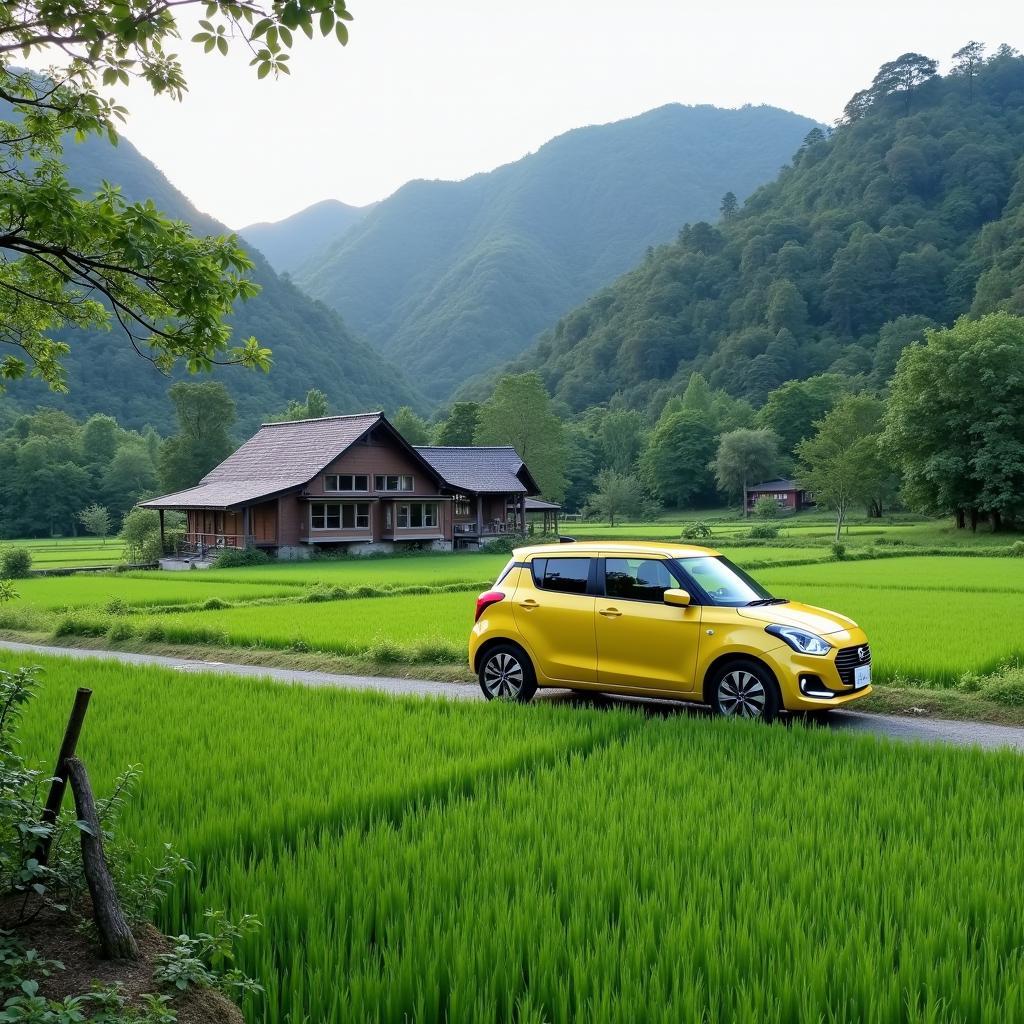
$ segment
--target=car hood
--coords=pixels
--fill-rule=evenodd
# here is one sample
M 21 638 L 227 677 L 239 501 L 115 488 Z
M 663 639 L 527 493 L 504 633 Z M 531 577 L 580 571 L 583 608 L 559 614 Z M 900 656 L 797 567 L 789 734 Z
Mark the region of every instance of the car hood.
M 737 609 L 740 616 L 772 624 L 796 626 L 822 636 L 840 632 L 846 632 L 857 628 L 857 624 L 852 620 L 835 612 L 794 602 L 783 604 L 743 607 Z

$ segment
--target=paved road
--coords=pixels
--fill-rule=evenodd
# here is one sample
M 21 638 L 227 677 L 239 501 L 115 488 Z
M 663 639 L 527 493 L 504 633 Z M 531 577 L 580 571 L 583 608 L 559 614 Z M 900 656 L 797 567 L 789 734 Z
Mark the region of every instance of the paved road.
M 115 660 L 127 664 L 158 666 L 181 672 L 207 672 L 273 679 L 285 683 L 359 690 L 372 690 L 399 695 L 413 695 L 465 700 L 483 699 L 475 684 L 444 682 L 376 676 L 361 676 L 187 659 L 116 651 L 98 651 L 0 641 L 0 650 L 85 659 Z M 835 711 L 829 718 L 829 727 L 839 731 L 865 732 L 905 741 L 936 742 L 960 746 L 975 746 L 989 749 L 1010 748 L 1024 751 L 1024 728 L 982 723 L 870 714 L 850 711 Z M 656 713 L 697 713 L 689 706 L 668 702 L 607 698 L 609 703 L 640 704 Z M 569 691 L 550 690 L 542 693 L 550 699 L 568 699 Z

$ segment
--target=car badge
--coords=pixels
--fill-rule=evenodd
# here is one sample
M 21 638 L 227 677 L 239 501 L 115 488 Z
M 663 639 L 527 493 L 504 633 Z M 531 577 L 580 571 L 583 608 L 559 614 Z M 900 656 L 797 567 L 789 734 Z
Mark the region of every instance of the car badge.
M 868 649 L 862 646 L 858 648 L 858 654 L 859 660 L 863 661 L 867 660 L 868 656 Z

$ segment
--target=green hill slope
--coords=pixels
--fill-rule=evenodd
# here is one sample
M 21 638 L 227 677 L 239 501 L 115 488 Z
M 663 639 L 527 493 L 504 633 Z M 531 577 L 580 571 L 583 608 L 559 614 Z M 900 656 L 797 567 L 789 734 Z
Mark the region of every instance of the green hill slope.
M 726 190 L 743 197 L 775 174 L 815 123 L 797 115 L 765 106 L 736 110 L 670 105 L 615 124 L 578 129 L 556 138 L 525 159 L 460 182 L 413 181 L 383 202 L 343 237 L 325 256 L 297 272 L 296 281 L 312 295 L 338 309 L 383 352 L 416 377 L 431 396 L 440 400 L 468 376 L 518 355 L 546 325 L 637 261 L 648 246 L 671 239 L 682 222 L 714 215 Z
M 634 406 L 651 405 L 695 371 L 705 372 L 712 384 L 757 402 L 782 381 L 830 370 L 885 382 L 901 349 L 929 321 L 947 323 L 963 312 L 981 313 L 1000 306 L 1024 313 L 1024 176 L 1024 59 L 1003 49 L 980 68 L 972 86 L 964 76 L 934 77 L 915 89 L 908 114 L 905 95 L 876 90 L 868 107 L 829 136 L 805 145 L 775 182 L 757 191 L 736 215 L 713 226 L 701 222 L 683 230 L 676 242 L 660 247 L 629 273 L 560 320 L 513 369 L 538 368 L 557 397 L 576 411 L 620 393 Z
M 312 205 L 280 221 L 255 223 L 240 229 L 238 233 L 248 243 L 261 252 L 278 273 L 293 273 L 313 257 L 319 254 L 367 214 L 375 204 L 363 207 L 355 207 L 329 198 Z
M 251 277 L 263 287 L 258 297 L 238 305 L 231 321 L 236 338 L 254 335 L 273 350 L 274 365 L 268 374 L 227 366 L 214 373 L 227 384 L 238 405 L 239 433 L 244 433 L 269 414 L 283 408 L 290 399 L 302 398 L 310 387 L 319 387 L 327 394 L 334 412 L 389 408 L 417 400 L 404 378 L 363 341 L 353 336 L 337 313 L 306 295 L 287 280 L 278 276 L 261 254 L 252 249 L 256 265 Z M 41 405 L 55 405 L 78 417 L 101 411 L 114 416 L 124 425 L 133 428 L 151 424 L 162 430 L 173 427 L 173 412 L 165 394 L 171 381 L 134 352 L 121 334 L 112 332 L 70 332 L 72 352 L 67 361 L 70 394 L 56 396 L 35 380 L 16 381 L 2 398 L 4 406 L 26 409 Z M 105 179 L 119 184 L 129 199 L 151 198 L 165 213 L 189 222 L 199 233 L 227 234 L 228 228 L 199 211 L 125 138 L 116 148 L 95 137 L 78 144 L 68 142 L 64 151 L 71 181 L 84 190 L 93 191 Z

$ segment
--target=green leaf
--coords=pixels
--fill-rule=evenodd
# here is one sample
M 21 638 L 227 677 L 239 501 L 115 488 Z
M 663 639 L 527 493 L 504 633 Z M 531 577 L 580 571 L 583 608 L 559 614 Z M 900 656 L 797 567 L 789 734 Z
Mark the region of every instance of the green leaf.
M 227 55 L 229 51 L 229 46 L 226 38 L 222 36 L 218 36 L 217 41 L 216 39 L 218 49 L 222 55 Z
M 257 72 L 257 79 L 265 79 L 270 72 L 271 66 L 269 62 L 264 61 L 260 65 Z
M 343 21 L 338 21 L 335 26 L 335 33 L 340 45 L 346 46 L 349 40 L 349 33 L 347 27 Z
M 321 12 L 319 23 L 320 31 L 323 36 L 327 36 L 331 31 L 334 25 L 335 20 L 333 11 L 328 9 Z
M 262 18 L 253 28 L 250 35 L 250 39 L 254 39 L 258 38 L 267 32 L 274 24 L 273 20 L 269 18 Z

